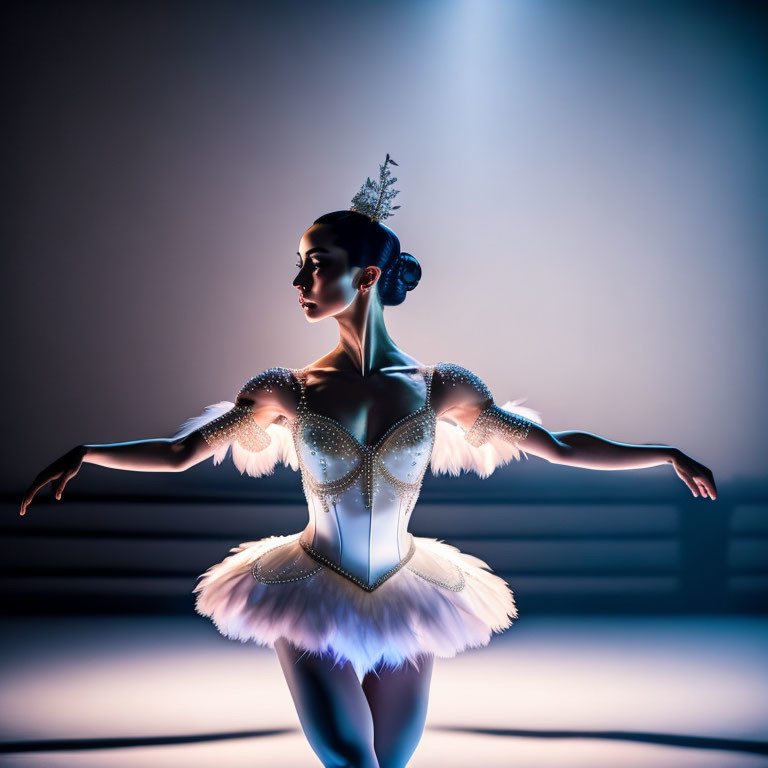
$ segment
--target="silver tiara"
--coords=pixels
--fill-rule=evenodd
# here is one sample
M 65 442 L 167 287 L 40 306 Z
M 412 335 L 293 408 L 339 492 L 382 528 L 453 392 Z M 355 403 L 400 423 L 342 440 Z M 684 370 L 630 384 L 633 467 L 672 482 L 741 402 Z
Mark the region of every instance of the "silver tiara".
M 399 166 L 387 153 L 385 163 L 380 166 L 380 173 L 378 183 L 373 182 L 369 177 L 353 198 L 350 210 L 356 211 L 370 217 L 375 223 L 394 215 L 391 211 L 397 210 L 400 206 L 391 206 L 392 201 L 399 191 L 391 188 L 392 184 L 397 181 L 397 177 L 392 177 L 388 165 Z

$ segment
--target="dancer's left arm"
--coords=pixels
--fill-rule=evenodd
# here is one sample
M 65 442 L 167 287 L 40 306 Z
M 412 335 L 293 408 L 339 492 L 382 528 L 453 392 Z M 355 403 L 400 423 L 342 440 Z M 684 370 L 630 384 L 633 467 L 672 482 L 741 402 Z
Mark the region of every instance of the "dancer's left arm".
M 718 495 L 712 471 L 676 447 L 663 444 L 632 444 L 616 442 L 589 432 L 577 431 L 549 432 L 542 427 L 534 424 L 525 440 L 524 450 L 543 457 L 552 456 L 548 460 L 554 463 L 590 469 L 605 470 L 639 469 L 671 463 L 678 476 L 690 489 L 694 497 L 715 499 Z
M 478 447 L 492 438 L 514 442 L 522 450 L 556 464 L 599 470 L 642 469 L 669 463 L 694 496 L 715 500 L 717 491 L 712 471 L 676 447 L 663 444 L 632 444 L 616 442 L 591 433 L 580 431 L 551 432 L 542 426 L 497 406 L 488 388 L 471 371 L 454 366 L 447 377 L 439 413 L 459 423 L 465 429 L 467 441 Z

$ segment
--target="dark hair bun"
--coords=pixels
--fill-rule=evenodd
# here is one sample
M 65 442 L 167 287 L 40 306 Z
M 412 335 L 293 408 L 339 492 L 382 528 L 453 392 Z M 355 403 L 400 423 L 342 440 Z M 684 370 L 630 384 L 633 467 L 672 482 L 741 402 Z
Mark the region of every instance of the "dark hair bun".
M 403 251 L 400 255 L 399 270 L 399 278 L 404 284 L 408 292 L 417 286 L 420 280 L 422 274 L 422 270 L 418 261 L 409 253 Z
M 407 292 L 413 290 L 418 284 L 422 274 L 421 266 L 414 256 L 406 252 L 401 252 L 389 269 L 385 270 L 380 279 L 378 292 L 382 305 L 394 306 L 402 303 L 405 299 Z

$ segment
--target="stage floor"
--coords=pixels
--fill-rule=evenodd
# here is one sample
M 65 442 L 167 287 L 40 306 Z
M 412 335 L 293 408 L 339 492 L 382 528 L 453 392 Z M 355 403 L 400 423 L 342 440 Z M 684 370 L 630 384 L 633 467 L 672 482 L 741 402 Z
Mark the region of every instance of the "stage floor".
M 768 617 L 574 617 L 525 616 L 487 648 L 436 661 L 426 732 L 409 766 L 416 768 L 550 768 L 650 768 L 732 768 L 768 766 Z M 1 766 L 47 768 L 262 767 L 309 768 L 321 765 L 299 731 L 298 721 L 274 651 L 223 639 L 208 620 L 194 615 L 185 617 L 4 618 L 0 642 Z

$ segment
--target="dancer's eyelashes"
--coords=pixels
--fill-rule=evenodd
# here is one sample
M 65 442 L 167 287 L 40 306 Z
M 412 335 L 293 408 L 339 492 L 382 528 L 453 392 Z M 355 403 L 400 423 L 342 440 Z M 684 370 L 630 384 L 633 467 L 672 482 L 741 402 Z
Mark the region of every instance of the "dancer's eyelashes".
M 310 263 L 313 267 L 313 269 L 317 270 L 323 267 L 324 265 L 323 263 L 315 260 L 310 260 Z M 294 265 L 299 269 L 302 269 L 304 265 L 300 262 L 298 262 Z

